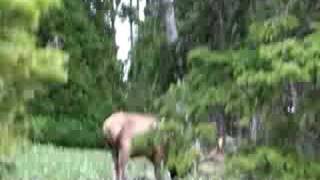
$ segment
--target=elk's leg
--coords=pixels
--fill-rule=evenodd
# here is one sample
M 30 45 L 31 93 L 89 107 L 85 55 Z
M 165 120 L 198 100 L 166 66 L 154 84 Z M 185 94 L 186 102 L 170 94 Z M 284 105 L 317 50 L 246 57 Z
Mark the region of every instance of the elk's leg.
M 127 163 L 129 159 L 130 155 L 130 142 L 129 140 L 124 138 L 122 141 L 121 139 L 120 146 L 118 160 L 119 174 L 120 180 L 126 180 L 125 174 L 126 166 Z
M 112 152 L 112 157 L 114 165 L 113 174 L 113 180 L 119 180 L 120 176 L 119 177 L 120 173 L 119 175 L 119 169 L 118 156 L 119 154 L 117 150 L 115 149 L 113 149 Z
M 161 162 L 156 162 L 155 164 L 154 162 L 154 166 L 155 176 L 156 180 L 163 180 L 164 179 L 163 176 L 163 168 L 161 164 Z
M 163 175 L 164 171 L 163 160 L 163 154 L 162 150 L 160 146 L 159 146 L 155 148 L 152 155 L 152 161 L 154 166 L 155 176 L 156 180 L 162 180 L 164 179 Z
M 112 172 L 113 180 L 119 180 L 119 170 L 118 159 L 119 153 L 117 145 L 115 142 L 107 138 L 106 141 L 106 145 L 107 149 L 109 149 L 111 151 L 112 159 L 114 167 L 113 166 Z

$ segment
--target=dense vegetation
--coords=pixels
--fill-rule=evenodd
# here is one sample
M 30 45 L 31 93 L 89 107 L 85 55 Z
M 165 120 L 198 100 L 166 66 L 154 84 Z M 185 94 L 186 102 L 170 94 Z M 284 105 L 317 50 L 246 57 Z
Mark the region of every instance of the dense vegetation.
M 52 142 L 61 145 L 87 147 L 92 147 L 101 146 L 101 132 L 96 130 L 100 129 L 103 119 L 121 104 L 121 74 L 120 63 L 116 61 L 116 54 L 114 40 L 112 31 L 105 28 L 104 24 L 99 23 L 100 20 L 98 14 L 90 14 L 88 3 L 80 1 L 63 1 L 63 7 L 52 11 L 42 18 L 40 29 L 38 33 L 39 40 L 39 44 L 45 44 L 52 39 L 61 39 L 58 42 L 63 49 L 69 53 L 70 57 L 68 82 L 63 85 L 54 85 L 49 87 L 48 90 L 41 93 L 31 102 L 31 110 L 36 117 L 34 119 L 33 128 L 38 129 L 37 125 L 43 125 L 43 134 L 38 137 L 33 137 L 45 142 Z M 46 123 L 42 123 L 47 119 L 51 119 Z
M 121 110 L 145 112 L 151 112 L 160 117 L 166 124 L 161 136 L 168 143 L 169 158 L 167 166 L 176 169 L 180 177 L 188 173 L 194 161 L 198 157 L 192 149 L 196 141 L 201 143 L 203 149 L 212 149 L 215 145 L 218 137 L 233 139 L 237 147 L 235 153 L 229 154 L 226 150 L 226 179 L 319 179 L 319 110 L 320 30 L 320 0 L 268 0 L 264 1 L 252 0 L 203 0 L 199 1 L 185 0 L 129 0 L 127 4 L 121 4 L 125 0 L 1 0 L 0 8 L 0 136 L 0 159 L 11 157 L 13 151 L 19 143 L 27 137 L 35 142 L 82 148 L 103 148 L 101 129 L 102 121 L 114 111 Z M 129 18 L 132 48 L 129 56 L 131 64 L 127 80 L 123 81 L 124 74 L 123 65 L 117 58 L 116 32 L 115 19 L 120 17 Z M 139 15 L 141 9 L 139 5 L 142 1 L 146 3 L 144 10 L 145 18 L 143 22 Z M 215 122 L 216 129 L 208 128 L 207 122 Z M 134 35 L 133 26 L 137 26 L 137 31 Z
M 58 82 L 62 83 L 67 81 L 66 62 L 68 56 L 62 51 L 48 47 L 39 47 L 36 42 L 37 38 L 35 32 L 39 26 L 39 16 L 48 11 L 50 7 L 60 5 L 57 1 L 44 0 L 42 1 L 17 1 L 5 0 L 0 2 L 0 10 L 1 14 L 0 19 L 1 24 L 0 35 L 0 55 L 1 59 L 0 82 L 1 86 L 0 97 L 0 132 L 2 137 L 0 141 L 0 156 L 7 155 L 15 150 L 10 147 L 15 147 L 15 142 L 19 136 L 14 132 L 22 129 L 15 125 L 22 118 L 25 113 L 25 102 L 33 97 L 36 90 L 41 89 L 46 84 L 54 82 Z

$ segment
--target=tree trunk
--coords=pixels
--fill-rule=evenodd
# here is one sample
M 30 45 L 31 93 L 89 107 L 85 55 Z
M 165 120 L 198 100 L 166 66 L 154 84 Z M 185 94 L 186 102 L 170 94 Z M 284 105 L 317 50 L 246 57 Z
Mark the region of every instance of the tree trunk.
M 118 9 L 120 1 L 118 0 L 112 0 L 111 17 L 110 15 L 111 21 L 111 26 L 113 35 L 115 36 L 115 30 L 116 32 L 115 27 L 115 21 L 117 14 Z M 115 40 L 114 41 L 115 43 Z
M 136 3 L 136 7 L 138 15 L 138 19 L 140 20 L 140 0 L 137 0 Z
M 173 0 L 161 0 L 163 11 L 163 17 L 166 30 L 166 34 L 167 40 L 169 44 L 173 44 L 177 41 L 178 37 L 178 33 L 177 31 L 175 15 L 173 3 Z
M 176 63 L 177 71 L 176 76 L 179 83 L 182 80 L 184 72 L 183 69 L 183 60 L 181 54 L 181 48 L 182 46 L 180 42 L 178 42 L 178 38 L 179 38 L 176 22 L 174 7 L 174 0 L 161 0 L 161 7 L 162 11 L 161 15 L 165 26 L 166 34 L 167 41 L 169 46 L 173 47 L 172 52 L 174 56 L 174 59 L 176 59 Z
M 224 0 L 221 0 L 217 3 L 219 3 L 219 7 L 220 7 L 218 12 L 219 30 L 219 41 L 218 45 L 219 49 L 224 49 L 225 47 L 226 42 L 225 33 L 224 15 L 223 13 L 224 7 Z
M 254 143 L 252 144 L 256 144 L 257 142 L 258 135 L 258 131 L 260 130 L 261 121 L 261 117 L 259 112 L 257 112 L 253 114 L 250 124 L 250 140 Z
M 221 114 L 220 112 L 216 121 L 216 125 L 218 130 L 218 151 L 219 153 L 223 153 L 223 151 L 225 143 L 225 122 L 223 113 L 221 111 Z
M 215 121 L 217 130 L 217 141 L 218 139 L 217 153 L 223 153 L 225 142 L 225 122 L 224 107 L 222 106 L 217 106 L 215 107 L 209 107 L 209 121 Z
M 236 134 L 237 139 L 236 137 L 237 141 L 237 146 L 240 147 L 242 138 L 243 138 L 243 135 L 242 130 L 243 132 L 240 122 L 240 118 L 238 118 L 236 122 L 237 134 L 236 132 L 237 136 Z
M 129 17 L 130 27 L 130 41 L 131 49 L 130 47 L 131 51 L 133 47 L 133 14 L 134 16 L 133 12 L 132 14 L 133 10 L 132 0 L 130 0 L 130 10 L 131 12 Z
M 137 32 L 136 34 L 139 35 L 139 29 L 140 15 L 140 0 L 138 0 L 136 1 L 136 5 L 137 13 L 138 23 L 136 24 Z
M 100 31 L 103 33 L 107 33 L 105 32 L 106 28 L 105 24 L 105 20 L 104 17 L 105 19 L 106 9 L 106 5 L 104 1 L 95 1 L 96 13 L 96 15 L 95 22 L 98 28 L 100 28 Z
M 288 112 L 290 113 L 294 113 L 296 112 L 298 97 L 297 91 L 295 86 L 293 82 L 291 82 L 289 83 L 290 95 L 290 102 L 288 108 Z

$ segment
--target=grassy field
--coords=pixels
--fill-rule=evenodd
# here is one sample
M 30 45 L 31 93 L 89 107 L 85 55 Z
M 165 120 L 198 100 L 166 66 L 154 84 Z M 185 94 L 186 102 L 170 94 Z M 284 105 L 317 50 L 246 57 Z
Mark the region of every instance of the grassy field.
M 61 148 L 49 145 L 32 145 L 16 156 L 16 161 L 15 168 L 13 172 L 13 176 L 3 178 L 6 180 L 112 180 L 112 162 L 110 154 L 108 152 L 101 150 L 89 150 L 66 148 Z M 153 170 L 153 166 L 147 161 L 142 158 L 129 161 L 127 169 L 127 173 L 130 178 L 129 180 L 138 180 L 145 179 L 152 180 L 154 179 Z M 191 176 L 185 179 L 217 179 L 212 176 L 208 177 L 199 177 Z
M 17 180 L 108 180 L 112 179 L 112 163 L 110 154 L 101 150 L 89 150 L 62 148 L 46 145 L 33 145 L 22 153 L 19 153 L 16 158 L 15 176 L 7 177 L 4 179 Z M 152 178 L 153 167 L 146 161 L 138 158 L 137 160 L 129 162 L 127 170 L 129 177 L 137 177 L 146 176 Z

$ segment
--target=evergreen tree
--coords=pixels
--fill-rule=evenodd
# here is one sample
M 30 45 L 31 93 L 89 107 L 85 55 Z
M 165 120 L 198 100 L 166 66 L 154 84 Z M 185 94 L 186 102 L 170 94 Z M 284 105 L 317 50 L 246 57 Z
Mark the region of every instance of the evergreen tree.
M 48 94 L 40 95 L 34 103 L 34 110 L 40 113 L 56 117 L 61 116 L 66 116 L 83 119 L 88 118 L 101 122 L 106 115 L 111 113 L 114 108 L 121 103 L 121 65 L 116 59 L 116 48 L 114 42 L 114 35 L 110 27 L 106 22 L 101 19 L 111 9 L 111 4 L 106 1 L 103 3 L 96 1 L 84 1 L 80 0 L 72 1 L 65 0 L 63 3 L 63 8 L 51 12 L 42 19 L 39 32 L 40 44 L 46 44 L 56 36 L 63 40 L 63 49 L 69 53 L 72 60 L 70 61 L 69 78 L 68 83 L 62 86 L 50 86 Z

